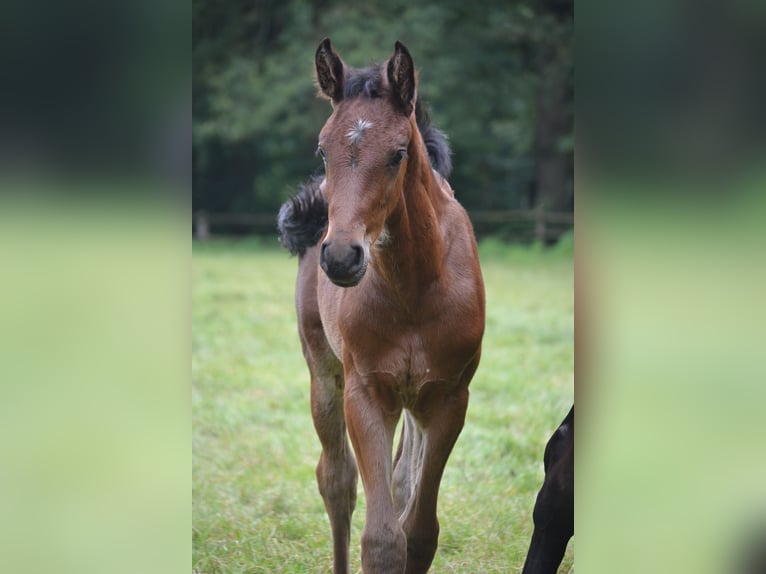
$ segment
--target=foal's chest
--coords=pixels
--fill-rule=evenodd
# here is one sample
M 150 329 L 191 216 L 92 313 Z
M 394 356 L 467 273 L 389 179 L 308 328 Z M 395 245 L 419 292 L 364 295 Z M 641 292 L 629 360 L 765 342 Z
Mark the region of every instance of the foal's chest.
M 392 386 L 401 397 L 405 405 L 416 398 L 425 384 L 431 382 L 453 384 L 459 381 L 466 366 L 479 349 L 481 338 L 481 329 L 473 329 L 465 306 L 443 306 L 431 308 L 422 308 L 410 313 L 382 306 L 369 305 L 365 313 L 349 313 L 346 320 L 341 310 L 338 326 L 343 347 L 353 360 L 354 370 L 364 378 L 374 378 Z
M 326 335 L 335 353 L 345 364 L 346 371 L 351 367 L 364 380 L 381 384 L 399 396 L 404 406 L 415 400 L 429 383 L 453 385 L 461 381 L 466 367 L 478 353 L 483 333 L 483 297 L 480 282 L 470 282 L 470 286 L 460 290 L 461 297 L 451 296 L 446 284 L 436 284 L 417 302 L 403 301 L 388 293 L 382 295 L 375 292 L 366 276 L 360 286 L 339 292 L 336 288 L 320 289 L 320 309 Z M 320 285 L 329 287 L 329 282 L 320 274 Z

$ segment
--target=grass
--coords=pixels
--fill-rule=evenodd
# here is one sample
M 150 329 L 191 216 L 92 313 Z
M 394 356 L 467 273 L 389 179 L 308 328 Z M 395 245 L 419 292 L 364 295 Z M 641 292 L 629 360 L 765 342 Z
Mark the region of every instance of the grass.
M 193 477 L 193 572 L 198 573 L 329 573 L 332 561 L 329 523 L 316 487 L 314 471 L 320 450 L 310 417 L 308 373 L 299 347 L 292 293 L 298 261 L 269 243 L 248 240 L 199 243 L 193 247 L 193 347 L 192 351 Z M 531 535 L 533 502 L 543 479 L 542 456 L 545 443 L 573 402 L 573 272 L 571 248 L 554 251 L 506 246 L 488 240 L 480 247 L 487 294 L 487 324 L 481 364 L 471 386 L 471 396 L 466 425 L 447 465 L 439 498 L 440 544 L 431 571 L 435 573 L 503 573 L 520 571 Z M 351 540 L 351 572 L 360 572 L 359 541 L 366 508 L 360 482 Z M 573 540 L 560 572 L 569 572 L 573 563 Z

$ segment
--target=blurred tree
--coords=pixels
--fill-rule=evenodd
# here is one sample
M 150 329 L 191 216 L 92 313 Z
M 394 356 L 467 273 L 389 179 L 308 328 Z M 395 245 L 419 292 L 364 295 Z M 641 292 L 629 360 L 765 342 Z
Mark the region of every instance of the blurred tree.
M 350 0 L 268 0 L 220 2 L 193 0 L 194 139 L 194 208 L 215 211 L 274 211 L 301 180 L 322 167 L 314 155 L 317 133 L 330 110 L 327 102 L 316 98 L 313 80 L 313 54 L 320 40 L 328 35 L 348 65 L 361 66 L 387 58 L 397 38 L 409 47 L 421 72 L 419 95 L 429 106 L 433 121 L 451 137 L 455 167 L 451 181 L 462 203 L 469 209 L 507 209 L 543 205 L 551 209 L 572 209 L 573 4 L 571 0 L 487 0 L 480 7 L 458 0 L 433 2 L 393 0 L 386 3 L 363 3 Z

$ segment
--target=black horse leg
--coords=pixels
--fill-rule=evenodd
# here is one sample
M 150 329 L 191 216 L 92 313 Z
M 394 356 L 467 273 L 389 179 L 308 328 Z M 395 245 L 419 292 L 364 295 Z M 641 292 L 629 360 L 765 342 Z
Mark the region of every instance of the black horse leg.
M 536 500 L 533 514 L 534 530 L 528 553 L 522 574 L 555 574 L 562 560 L 569 540 L 574 532 L 574 405 L 564 420 L 554 433 L 547 444 L 544 456 L 545 478 Z

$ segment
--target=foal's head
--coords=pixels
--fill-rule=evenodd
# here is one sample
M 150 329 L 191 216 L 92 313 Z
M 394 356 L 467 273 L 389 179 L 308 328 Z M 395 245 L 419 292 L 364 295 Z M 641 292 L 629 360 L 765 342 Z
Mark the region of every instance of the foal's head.
M 329 39 L 325 39 L 318 47 L 315 58 L 317 80 L 321 92 L 332 101 L 333 112 L 319 134 L 318 151 L 325 164 L 329 223 L 320 253 L 320 265 L 332 282 L 343 287 L 357 286 L 365 274 L 370 256 L 370 246 L 383 234 L 385 222 L 401 194 L 408 158 L 409 143 L 417 129 L 414 119 L 416 92 L 414 65 L 406 46 L 396 41 L 394 54 L 383 65 L 357 70 L 347 67 L 332 49 Z

